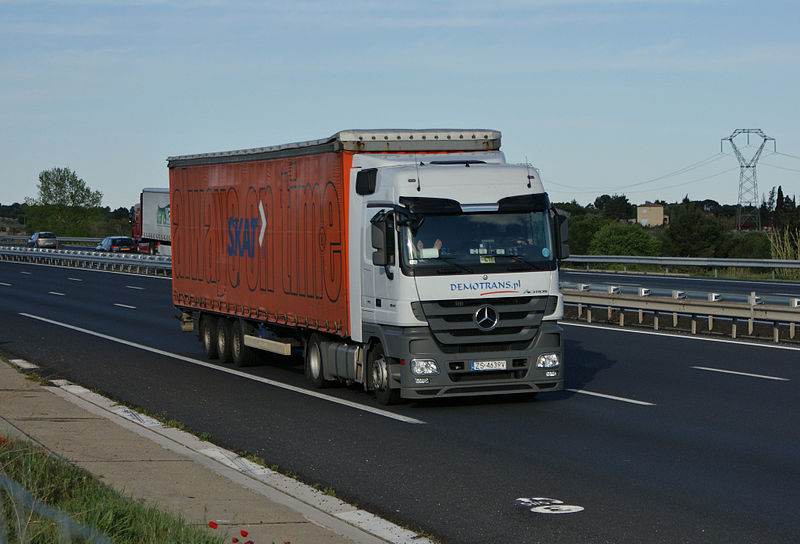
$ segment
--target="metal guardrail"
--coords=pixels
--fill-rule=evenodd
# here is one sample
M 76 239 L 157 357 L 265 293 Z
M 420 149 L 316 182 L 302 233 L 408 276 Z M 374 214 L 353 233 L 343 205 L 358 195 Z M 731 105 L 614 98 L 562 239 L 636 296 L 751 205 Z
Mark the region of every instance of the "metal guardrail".
M 672 321 L 672 328 L 684 330 L 693 334 L 719 332 L 719 327 L 715 328 L 715 320 L 724 320 L 730 324 L 729 334 L 733 339 L 742 334 L 737 327 L 741 323 L 746 323 L 747 335 L 765 337 L 764 328 L 770 329 L 772 341 L 779 342 L 783 340 L 798 341 L 797 326 L 800 321 L 800 298 L 790 298 L 787 305 L 764 304 L 755 293 L 751 293 L 746 303 L 723 301 L 720 293 L 709 293 L 706 300 L 687 300 L 683 291 L 673 291 L 672 298 L 650 296 L 648 288 L 641 288 L 639 296 L 622 294 L 613 286 L 608 286 L 608 293 L 602 293 L 580 290 L 562 289 L 565 305 L 575 306 L 577 311 L 574 319 L 585 320 L 589 323 L 600 320 L 620 326 L 632 325 L 629 320 L 626 324 L 626 315 L 638 318 L 638 325 L 651 326 L 655 331 L 667 324 L 659 319 L 666 314 Z M 698 324 L 701 319 L 708 321 L 704 330 Z M 574 317 L 565 309 L 565 315 L 568 319 Z M 599 310 L 601 314 L 593 314 L 593 310 Z M 756 328 L 763 329 L 757 334 Z
M 60 542 L 69 543 L 77 539 L 94 544 L 111 544 L 113 540 L 96 529 L 79 523 L 74 520 L 66 513 L 50 506 L 33 498 L 27 490 L 0 472 L 0 489 L 5 491 L 14 506 L 13 511 L 16 515 L 16 526 L 19 533 L 17 542 L 25 543 L 30 541 L 27 531 L 28 524 L 31 513 L 55 523 L 59 530 Z M 0 509 L 0 543 L 8 542 L 8 532 L 5 519 Z
M 4 247 L 0 249 L 0 260 L 22 262 L 29 262 L 48 265 L 124 272 L 142 274 L 169 276 L 171 272 L 171 258 L 167 256 L 132 254 L 113 254 L 91 251 Z
M 623 270 L 627 271 L 627 265 L 652 265 L 663 267 L 668 275 L 670 267 L 690 267 L 713 268 L 715 277 L 717 277 L 719 268 L 746 268 L 771 269 L 774 279 L 775 269 L 787 269 L 800 270 L 800 260 L 741 259 L 661 257 L 634 256 L 573 255 L 564 260 L 568 263 L 585 264 L 588 270 L 589 264 L 623 264 Z
M 99 244 L 102 238 L 84 237 L 62 237 L 57 237 L 59 243 L 76 243 Z M 27 235 L 0 235 L 0 241 L 27 242 L 31 237 Z

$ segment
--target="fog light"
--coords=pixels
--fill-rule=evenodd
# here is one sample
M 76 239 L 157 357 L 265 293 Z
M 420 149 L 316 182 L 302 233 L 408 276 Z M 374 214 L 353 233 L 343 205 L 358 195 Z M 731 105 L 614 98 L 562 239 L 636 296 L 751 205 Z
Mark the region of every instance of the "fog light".
M 430 382 L 430 378 L 422 377 L 416 377 L 415 379 L 415 383 L 418 384 L 429 384 Z
M 439 369 L 435 360 L 427 359 L 411 359 L 411 372 L 415 375 L 439 375 Z
M 546 371 L 545 374 L 548 377 L 557 377 L 558 375 L 558 371 Z
M 540 369 L 547 368 L 557 368 L 560 366 L 559 355 L 554 353 L 550 353 L 548 354 L 542 354 L 537 358 L 536 367 Z

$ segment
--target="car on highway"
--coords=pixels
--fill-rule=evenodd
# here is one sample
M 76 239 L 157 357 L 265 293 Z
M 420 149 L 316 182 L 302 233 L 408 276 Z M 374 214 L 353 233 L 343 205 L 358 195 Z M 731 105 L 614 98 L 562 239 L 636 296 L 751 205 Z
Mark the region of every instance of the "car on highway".
M 110 236 L 103 239 L 95 249 L 95 251 L 103 252 L 122 253 L 138 253 L 138 248 L 136 242 L 131 237 L 121 236 Z
M 42 231 L 40 232 L 35 232 L 29 239 L 27 243 L 27 247 L 32 248 L 40 248 L 57 249 L 59 245 L 57 237 L 53 232 Z

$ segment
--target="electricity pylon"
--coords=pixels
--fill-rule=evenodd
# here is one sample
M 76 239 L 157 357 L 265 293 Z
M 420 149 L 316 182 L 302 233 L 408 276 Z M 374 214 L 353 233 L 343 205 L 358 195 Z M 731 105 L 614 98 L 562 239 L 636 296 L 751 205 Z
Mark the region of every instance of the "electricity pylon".
M 760 230 L 759 194 L 757 186 L 756 165 L 765 146 L 766 142 L 771 140 L 775 150 L 775 139 L 767 136 L 761 129 L 737 129 L 729 137 L 721 139 L 721 149 L 724 141 L 729 141 L 740 164 L 740 175 L 737 214 L 737 230 L 741 231 L 746 226 L 750 226 L 756 230 Z M 762 138 L 761 144 L 751 159 L 746 159 L 736 145 L 733 139 L 742 134 L 747 134 L 747 144 L 750 145 L 750 133 Z

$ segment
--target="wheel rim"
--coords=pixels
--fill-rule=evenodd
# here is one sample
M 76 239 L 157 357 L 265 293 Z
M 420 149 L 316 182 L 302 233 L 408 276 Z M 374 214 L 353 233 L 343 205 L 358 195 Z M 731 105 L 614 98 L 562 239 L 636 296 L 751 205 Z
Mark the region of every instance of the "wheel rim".
M 308 360 L 309 366 L 309 371 L 313 379 L 318 379 L 321 374 L 321 359 L 319 347 L 317 344 L 314 344 L 310 347 Z
M 385 357 L 381 357 L 373 361 L 372 369 L 373 385 L 376 390 L 385 391 L 388 387 L 388 371 Z

